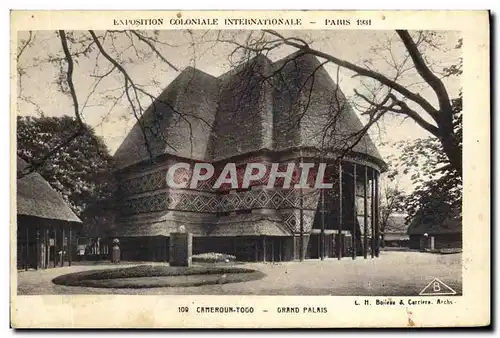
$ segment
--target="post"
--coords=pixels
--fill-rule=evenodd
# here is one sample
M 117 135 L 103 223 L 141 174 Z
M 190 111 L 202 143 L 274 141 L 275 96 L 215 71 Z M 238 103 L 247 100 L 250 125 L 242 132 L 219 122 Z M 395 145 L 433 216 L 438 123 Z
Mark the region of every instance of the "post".
M 163 240 L 163 248 L 165 252 L 163 254 L 163 260 L 164 262 L 168 262 L 168 251 L 170 248 L 169 249 L 168 244 L 169 239 L 168 237 L 164 237 Z
M 279 257 L 279 262 L 282 262 L 282 239 L 280 236 L 278 239 L 278 248 L 279 252 L 278 259 Z
M 29 229 L 28 225 L 26 225 L 26 229 L 25 233 L 26 237 L 25 257 L 25 270 L 27 271 L 29 267 Z
M 254 240 L 254 247 L 255 261 L 258 262 L 258 249 L 259 249 L 258 245 L 259 243 L 258 238 Z
M 63 267 L 64 265 L 64 241 L 65 237 L 64 226 L 61 226 L 61 244 L 62 242 L 61 249 L 61 259 L 60 266 Z
M 263 262 L 266 262 L 266 236 L 263 236 L 262 242 L 263 246 Z
M 352 259 L 355 259 L 357 254 L 356 236 L 357 214 L 357 171 L 356 164 L 353 164 L 353 178 L 354 182 L 353 187 L 353 218 L 352 239 Z
M 371 170 L 372 174 L 371 185 L 370 184 L 371 190 L 371 194 L 370 198 L 371 202 L 371 258 L 373 258 L 375 254 L 375 218 L 374 199 L 375 183 L 374 179 L 375 175 L 375 170 L 373 169 Z
M 192 263 L 192 234 L 187 232 L 170 232 L 170 243 L 169 266 L 179 266 L 190 267 Z M 116 243 L 120 242 L 117 237 L 114 241 Z
M 72 227 L 70 224 L 69 229 L 68 246 L 69 255 L 68 258 L 68 263 L 70 267 L 72 264 Z
M 342 163 L 340 159 L 339 164 L 339 169 L 338 167 L 339 173 L 338 177 L 339 181 L 339 252 L 338 257 L 339 261 L 341 259 L 343 255 L 344 245 L 342 236 L 343 224 L 343 211 L 342 206 L 343 208 L 342 179 Z
M 324 260 L 324 245 L 325 225 L 325 194 L 324 189 L 321 189 L 321 201 L 322 205 L 321 210 L 321 226 L 320 241 L 319 245 L 320 257 L 321 260 Z
M 367 188 L 368 190 L 367 184 L 368 178 L 367 169 L 368 171 L 367 166 L 365 166 L 364 181 L 364 193 L 363 197 L 364 203 L 364 224 L 363 245 L 363 254 L 365 259 L 366 259 L 368 254 L 367 251 L 368 247 L 366 246 L 368 245 L 367 236 L 368 228 L 367 230 L 368 222 L 367 215 L 368 211 L 367 200 Z
M 378 172 L 376 172 L 375 179 L 375 200 L 374 198 L 375 204 L 375 216 L 376 236 L 376 248 L 375 253 L 376 257 L 379 257 L 380 245 L 380 234 L 379 213 L 379 176 Z
M 274 262 L 274 238 L 271 238 L 271 262 L 275 263 Z
M 180 260 L 184 259 L 189 261 L 189 256 L 187 259 L 185 256 L 185 249 L 189 250 L 189 238 L 179 238 L 178 250 L 180 251 L 180 255 L 178 252 L 171 249 L 178 249 L 176 248 L 170 248 L 172 252 L 168 255 L 170 260 L 173 254 L 175 256 L 174 261 L 174 265 Z M 120 260 L 122 255 L 121 253 L 120 242 L 119 238 L 113 238 L 112 242 L 111 263 L 118 263 Z M 171 239 L 174 233 L 170 233 Z M 182 258 L 178 258 L 179 255 Z
M 44 229 L 45 236 L 44 234 L 45 248 L 45 257 L 44 255 L 45 260 L 44 264 L 44 268 L 48 268 L 49 264 L 50 254 L 50 248 L 49 231 L 49 227 L 47 226 L 46 225 Z
M 303 261 L 305 257 L 304 246 L 304 227 L 303 206 L 303 191 L 301 187 L 299 190 L 300 193 L 299 198 L 300 196 L 299 206 L 300 208 L 299 213 L 300 221 L 299 219 L 300 227 L 300 246 L 299 251 L 300 257 L 300 261 Z M 301 151 L 300 161 L 302 164 L 303 160 L 302 153 Z
M 53 257 L 54 269 L 57 265 L 57 230 L 55 226 L 53 230 L 54 232 L 54 253 Z
M 41 254 L 40 235 L 40 230 L 38 225 L 37 224 L 36 231 L 36 270 L 39 270 L 41 261 Z

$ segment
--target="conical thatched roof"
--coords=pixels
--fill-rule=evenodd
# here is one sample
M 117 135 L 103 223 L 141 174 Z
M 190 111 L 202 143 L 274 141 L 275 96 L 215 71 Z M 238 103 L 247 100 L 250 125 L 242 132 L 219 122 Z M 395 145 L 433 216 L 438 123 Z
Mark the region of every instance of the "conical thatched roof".
M 274 63 L 265 56 L 260 55 L 216 78 L 191 67 L 186 68 L 163 92 L 156 103 L 149 108 L 141 119 L 134 127 L 114 155 L 118 168 L 122 169 L 160 155 L 167 154 L 198 160 L 215 162 L 243 154 L 263 150 L 280 151 L 300 147 L 341 151 L 357 140 L 348 138 L 364 127 L 340 90 L 315 56 L 294 54 Z M 385 164 L 372 140 L 366 135 L 352 148 L 352 153 L 365 157 L 384 168 Z M 321 142 L 322 128 L 335 118 L 335 127 L 329 131 L 330 140 L 328 146 Z M 144 142 L 143 129 L 149 142 Z
M 78 218 L 60 194 L 50 186 L 50 185 L 38 172 L 33 172 L 17 180 L 17 215 L 21 215 L 64 221 L 81 223 L 80 219 Z M 23 169 L 28 164 L 17 156 L 17 170 Z

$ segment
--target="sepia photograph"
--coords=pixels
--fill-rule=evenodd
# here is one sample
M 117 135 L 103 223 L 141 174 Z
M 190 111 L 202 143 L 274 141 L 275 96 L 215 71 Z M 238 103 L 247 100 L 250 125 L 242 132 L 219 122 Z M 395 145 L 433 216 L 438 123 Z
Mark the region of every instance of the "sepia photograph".
M 402 305 L 410 327 L 415 325 L 407 306 L 453 304 L 464 294 L 463 161 L 464 33 L 456 29 L 364 29 L 375 23 L 370 18 L 318 16 L 318 30 L 298 27 L 307 20 L 294 13 L 289 17 L 274 19 L 271 15 L 251 19 L 228 11 L 224 20 L 198 16 L 188 12 L 163 14 L 154 16 L 116 15 L 107 30 L 21 29 L 15 32 L 15 71 L 14 153 L 16 213 L 13 217 L 12 260 L 16 272 L 14 290 L 17 296 L 111 295 L 286 296 L 351 296 L 353 306 Z M 254 306 L 213 304 L 205 306 L 179 306 L 175 312 L 218 313 L 254 313 Z M 309 306 L 279 305 L 258 312 L 326 314 L 334 309 L 316 302 Z

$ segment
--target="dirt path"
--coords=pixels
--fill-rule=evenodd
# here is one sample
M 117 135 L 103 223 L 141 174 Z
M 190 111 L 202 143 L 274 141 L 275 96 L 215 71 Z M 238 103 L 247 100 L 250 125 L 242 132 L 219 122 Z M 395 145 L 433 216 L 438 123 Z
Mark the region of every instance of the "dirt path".
M 393 296 L 416 295 L 433 279 L 438 278 L 460 294 L 462 289 L 462 275 L 461 254 L 440 255 L 416 252 L 382 252 L 379 259 L 345 258 L 341 260 L 329 259 L 324 261 L 308 260 L 304 262 L 268 263 L 250 263 L 243 265 L 263 272 L 268 276 L 263 279 L 241 283 L 195 287 L 156 288 L 148 289 L 106 289 L 62 286 L 53 284 L 51 280 L 57 276 L 68 273 L 100 268 L 112 268 L 112 265 L 73 266 L 39 271 L 18 272 L 18 294 L 25 295 L 34 294 L 178 294 L 265 295 L 353 295 Z

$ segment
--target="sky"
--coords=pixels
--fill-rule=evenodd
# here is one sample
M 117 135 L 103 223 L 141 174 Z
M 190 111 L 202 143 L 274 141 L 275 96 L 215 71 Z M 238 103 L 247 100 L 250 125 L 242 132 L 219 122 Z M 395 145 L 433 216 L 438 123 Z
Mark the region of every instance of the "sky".
M 235 45 L 215 41 L 217 37 L 222 39 L 243 42 L 249 31 L 207 31 L 165 30 L 158 32 L 157 39 L 162 42 L 154 45 L 177 70 L 172 68 L 154 55 L 145 55 L 148 46 L 135 38 L 133 47 L 126 34 L 117 34 L 117 38 L 112 41 L 107 37 L 105 48 L 118 51 L 124 66 L 136 83 L 142 85 L 150 92 L 157 95 L 187 66 L 192 66 L 214 76 L 224 73 L 239 61 L 238 54 L 232 54 Z M 95 76 L 106 73 L 112 68 L 109 62 L 93 50 L 87 57 L 78 57 L 74 72 L 74 82 L 79 103 L 84 120 L 96 129 L 97 134 L 103 137 L 113 155 L 135 122 L 124 97 L 113 105 L 115 97 L 123 92 L 118 89 L 123 86 L 123 77 L 116 71 L 99 82 L 98 86 L 92 91 L 99 78 Z M 55 32 L 47 31 L 33 32 L 32 44 L 24 50 L 19 60 L 19 65 L 25 72 L 21 82 L 22 86 L 17 88 L 31 103 L 18 99 L 17 111 L 21 115 L 37 115 L 41 111 L 47 116 L 74 115 L 71 97 L 60 91 L 57 82 L 60 67 L 67 68 L 64 63 L 46 62 L 47 57 L 52 59 L 62 56 L 61 42 Z M 314 31 L 291 31 L 281 32 L 289 36 L 299 37 L 310 43 L 311 47 L 357 64 L 373 67 L 383 74 L 392 75 L 393 69 L 389 63 L 402 61 L 405 57 L 403 46 L 393 31 L 359 30 L 318 30 Z M 400 117 L 386 116 L 378 126 L 370 131 L 371 136 L 384 158 L 398 153 L 391 144 L 399 141 L 427 137 L 428 133 L 409 120 L 405 120 Z M 461 54 L 455 47 L 460 36 L 458 32 L 440 32 L 436 40 L 440 42 L 439 48 L 426 48 L 425 53 L 428 63 L 438 71 L 441 67 L 456 63 Z M 409 70 L 398 81 L 436 106 L 437 100 L 431 89 L 421 84 L 421 77 L 413 70 Z M 353 72 L 340 68 L 339 73 L 339 86 L 348 98 L 354 96 L 354 89 L 363 89 L 363 84 L 374 83 L 358 77 L 353 77 Z M 451 97 L 458 96 L 461 85 L 458 77 L 443 79 Z M 294 48 L 284 47 L 267 55 L 274 61 L 294 52 Z M 337 66 L 327 64 L 326 69 L 335 81 L 337 77 Z M 400 184 L 406 190 L 411 189 L 409 180 L 402 176 Z M 28 32 L 20 32 L 18 42 L 29 38 Z M 75 39 L 83 37 L 86 32 L 73 32 Z M 373 49 L 390 43 L 391 49 Z M 71 51 L 77 51 L 77 46 L 70 43 Z M 258 36 L 259 32 L 253 31 L 251 36 Z

